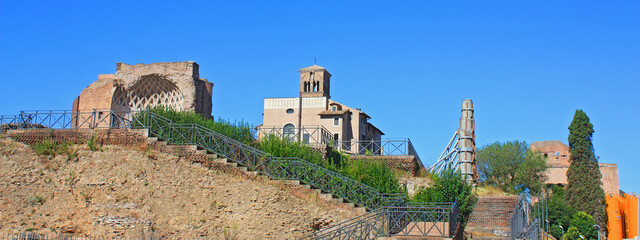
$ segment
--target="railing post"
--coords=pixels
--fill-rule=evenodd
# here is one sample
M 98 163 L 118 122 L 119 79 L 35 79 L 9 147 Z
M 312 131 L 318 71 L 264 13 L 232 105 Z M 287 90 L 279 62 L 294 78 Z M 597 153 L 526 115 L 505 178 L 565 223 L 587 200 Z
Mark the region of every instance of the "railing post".
M 90 125 L 90 128 L 93 129 L 96 127 L 96 109 L 93 109 L 92 116 L 92 121 Z

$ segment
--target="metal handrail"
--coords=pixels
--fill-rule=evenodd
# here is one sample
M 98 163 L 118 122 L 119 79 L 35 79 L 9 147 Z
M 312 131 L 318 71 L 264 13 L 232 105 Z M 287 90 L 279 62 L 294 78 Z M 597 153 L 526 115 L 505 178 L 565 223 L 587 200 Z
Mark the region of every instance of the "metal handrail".
M 452 203 L 429 203 L 425 204 L 421 203 L 417 205 L 410 204 L 405 206 L 385 206 L 322 230 L 305 236 L 300 239 L 375 239 L 379 237 L 398 237 L 402 236 L 413 237 L 446 237 L 451 238 L 456 234 L 457 224 L 457 216 L 459 205 L 456 202 Z
M 300 140 L 306 144 L 313 145 L 327 145 L 331 144 L 335 141 L 330 131 L 321 125 L 304 125 L 299 128 L 293 128 L 291 133 L 287 133 L 284 128 L 280 126 L 270 125 L 260 125 L 262 126 L 255 127 L 254 138 L 259 139 L 273 135 L 280 138 L 289 138 L 292 140 Z
M 516 202 L 514 209 L 510 217 L 510 239 L 532 239 L 536 240 L 541 239 L 548 235 L 548 229 L 544 223 L 548 221 L 545 210 L 541 209 L 535 209 L 537 216 L 531 219 L 532 205 L 527 196 L 521 195 Z M 546 205 L 546 199 L 541 199 L 542 204 Z
M 332 144 L 337 149 L 353 155 L 365 155 L 369 154 L 373 155 L 390 156 L 415 156 L 419 163 L 422 164 L 418 154 L 409 138 L 393 138 L 365 140 L 339 140 L 335 139 L 329 130 L 322 125 L 304 125 L 300 128 L 293 128 L 290 136 L 288 136 L 283 127 L 274 125 L 262 125 L 255 127 L 254 135 L 257 139 L 271 135 L 282 138 L 287 136 L 294 140 L 298 140 L 300 133 L 308 135 L 309 139 L 301 139 L 304 143 L 312 145 L 323 145 Z
M 276 158 L 265 152 L 197 124 L 183 124 L 175 123 L 169 119 L 149 111 L 109 111 L 96 110 L 89 112 L 51 111 L 43 111 L 23 112 L 18 115 L 8 115 L 0 116 L 0 132 L 13 129 L 51 128 L 56 129 L 69 129 L 130 128 L 149 129 L 151 134 L 176 145 L 195 145 L 224 157 L 250 169 L 269 176 L 275 179 L 283 179 L 298 180 L 304 183 L 331 193 L 348 201 L 371 210 L 390 205 L 401 205 L 404 201 L 404 196 L 384 194 L 377 189 L 335 172 L 299 158 Z

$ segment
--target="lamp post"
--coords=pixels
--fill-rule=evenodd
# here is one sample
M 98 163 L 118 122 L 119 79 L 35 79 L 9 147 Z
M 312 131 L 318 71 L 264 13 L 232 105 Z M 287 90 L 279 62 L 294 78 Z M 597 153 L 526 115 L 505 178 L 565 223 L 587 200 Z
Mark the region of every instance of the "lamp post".
M 600 240 L 600 234 L 602 229 L 601 228 L 598 224 L 596 224 L 591 227 L 597 227 L 598 229 L 598 234 L 597 232 L 598 240 Z
M 579 236 L 581 239 L 585 239 L 583 235 L 579 235 Z
M 565 240 L 564 228 L 560 225 L 557 226 L 560 227 L 562 231 L 562 240 Z

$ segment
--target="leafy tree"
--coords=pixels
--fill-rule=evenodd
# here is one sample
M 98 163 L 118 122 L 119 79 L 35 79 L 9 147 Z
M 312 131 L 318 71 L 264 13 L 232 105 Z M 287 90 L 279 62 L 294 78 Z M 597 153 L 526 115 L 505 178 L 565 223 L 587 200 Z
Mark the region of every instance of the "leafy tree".
M 566 202 L 576 210 L 585 212 L 593 216 L 596 222 L 604 228 L 607 220 L 606 209 L 605 194 L 602 187 L 601 174 L 598 164 L 598 160 L 595 155 L 592 142 L 593 126 L 590 122 L 588 116 L 581 110 L 576 110 L 572 123 L 569 127 L 570 133 L 568 140 L 571 154 L 570 161 L 571 164 L 567 172 L 568 183 L 566 189 L 565 198 Z
M 580 234 L 581 235 L 579 231 L 576 227 L 569 227 L 564 237 L 565 240 L 582 240 L 582 238 L 580 238 Z
M 507 192 L 523 192 L 528 190 L 532 193 L 536 194 L 540 192 L 544 186 L 545 171 L 547 167 L 545 159 L 543 155 L 537 152 L 532 152 L 528 147 L 525 142 L 513 141 L 503 143 L 497 142 L 485 146 L 478 150 L 477 159 L 477 164 L 481 181 L 485 184 L 496 186 Z
M 458 201 L 460 204 L 460 211 L 459 220 L 464 226 L 466 223 L 475 203 L 477 202 L 477 197 L 472 193 L 473 187 L 465 180 L 460 171 L 455 171 L 452 169 L 447 169 L 440 173 L 439 175 L 432 177 L 433 184 L 432 187 L 420 189 L 416 194 L 413 199 L 414 202 L 451 202 Z
M 576 228 L 580 234 L 586 239 L 597 239 L 597 233 L 598 235 L 597 229 L 593 227 L 596 223 L 591 215 L 581 211 L 577 211 L 573 217 L 570 221 L 570 226 Z
M 549 233 L 557 239 L 562 239 L 563 231 L 559 226 L 561 226 L 568 230 L 567 227 L 570 226 L 571 217 L 573 216 L 575 212 L 572 207 L 567 204 L 564 200 L 564 189 L 559 186 L 553 185 L 550 187 L 552 194 L 546 199 L 548 200 L 547 205 L 548 218 L 550 226 Z

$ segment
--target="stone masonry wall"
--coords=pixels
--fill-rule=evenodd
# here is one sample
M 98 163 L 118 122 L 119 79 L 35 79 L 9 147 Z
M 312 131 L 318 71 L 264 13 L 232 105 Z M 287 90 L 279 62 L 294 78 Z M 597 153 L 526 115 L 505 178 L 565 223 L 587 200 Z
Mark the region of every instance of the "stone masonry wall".
M 7 136 L 17 141 L 27 144 L 34 144 L 39 142 L 46 138 L 51 138 L 57 143 L 71 142 L 77 144 L 81 144 L 85 143 L 94 136 L 98 143 L 105 145 L 136 146 L 146 144 L 147 142 L 148 131 L 144 129 L 113 129 L 109 130 L 103 129 L 96 130 L 88 129 L 73 129 L 63 130 L 41 129 L 30 129 L 28 130 L 10 130 L 7 132 Z

